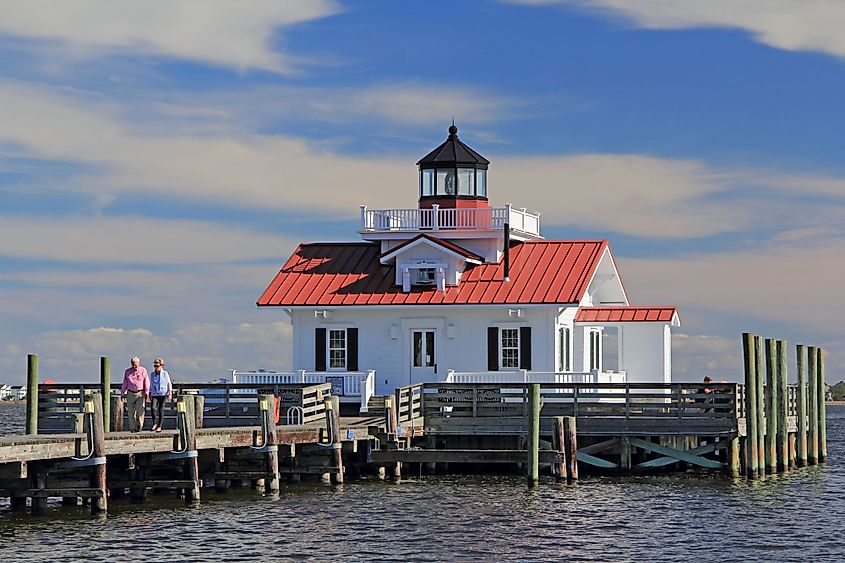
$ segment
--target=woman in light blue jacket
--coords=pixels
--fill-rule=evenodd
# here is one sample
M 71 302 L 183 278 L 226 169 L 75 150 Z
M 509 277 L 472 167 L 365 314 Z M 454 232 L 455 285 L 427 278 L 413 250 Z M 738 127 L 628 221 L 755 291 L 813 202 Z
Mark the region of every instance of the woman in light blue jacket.
M 150 380 L 150 387 L 152 420 L 153 424 L 152 431 L 158 432 L 162 432 L 163 414 L 163 408 L 166 400 L 172 400 L 173 392 L 172 382 L 169 373 L 163 369 L 164 363 L 162 357 L 158 357 L 154 360 L 153 369 L 149 374 Z

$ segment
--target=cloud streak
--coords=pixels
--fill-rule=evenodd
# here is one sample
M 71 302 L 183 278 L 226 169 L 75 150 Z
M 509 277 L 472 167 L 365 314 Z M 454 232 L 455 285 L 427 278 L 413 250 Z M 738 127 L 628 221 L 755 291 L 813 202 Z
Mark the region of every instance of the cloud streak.
M 143 2 L 128 0 L 82 0 L 74 2 L 52 2 L 48 0 L 31 0 L 24 3 L 4 0 L 0 2 L 0 34 L 42 42 L 54 48 L 48 49 L 51 55 L 67 59 L 86 59 L 115 54 L 138 56 L 157 56 L 196 61 L 240 70 L 259 69 L 277 73 L 291 73 L 301 61 L 297 57 L 274 50 L 276 31 L 297 24 L 329 16 L 339 11 L 339 5 L 331 0 L 253 0 L 247 6 L 224 0 L 150 0 Z
M 756 41 L 778 49 L 794 51 L 818 51 L 845 59 L 845 36 L 840 32 L 845 24 L 845 5 L 831 0 L 807 0 L 800 2 L 789 0 L 745 0 L 738 2 L 731 0 L 555 0 L 508 0 L 512 3 L 537 6 L 558 4 L 571 5 L 621 18 L 638 27 L 650 29 L 680 29 L 714 27 L 740 29 L 749 32 Z

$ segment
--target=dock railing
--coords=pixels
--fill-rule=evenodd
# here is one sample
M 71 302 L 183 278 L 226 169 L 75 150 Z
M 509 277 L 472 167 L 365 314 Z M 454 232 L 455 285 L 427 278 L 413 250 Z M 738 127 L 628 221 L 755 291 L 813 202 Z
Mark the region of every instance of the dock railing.
M 679 435 L 714 435 L 738 433 L 740 419 L 744 414 L 741 397 L 744 390 L 742 385 L 734 383 L 709 383 L 706 388 L 700 383 L 651 384 L 647 383 L 592 383 L 540 383 L 542 404 L 541 418 L 547 420 L 559 416 L 572 416 L 586 420 L 584 430 L 588 432 L 592 426 L 612 425 L 632 434 L 657 426 L 668 432 L 676 430 Z M 448 384 L 423 384 L 422 410 L 426 427 L 447 433 L 449 424 L 459 426 L 474 425 L 479 428 L 497 425 L 482 419 L 501 418 L 500 428 L 507 428 L 509 418 L 512 433 L 524 432 L 524 418 L 528 416 L 527 384 L 509 381 L 506 388 L 500 383 Z M 794 416 L 794 400 L 789 415 Z
M 360 412 L 366 414 L 369 400 L 375 393 L 375 370 L 369 370 L 352 372 L 332 371 L 311 372 L 304 370 L 298 370 L 290 372 L 264 371 L 247 371 L 231 370 L 231 378 L 233 383 L 269 385 L 274 384 L 313 384 L 330 383 L 332 387 L 332 394 L 339 397 L 342 402 L 358 401 L 360 405 Z
M 259 423 L 260 411 L 258 401 L 260 395 L 271 394 L 279 399 L 279 426 L 287 423 L 302 424 L 322 421 L 325 416 L 324 398 L 331 395 L 332 383 L 303 384 L 295 383 L 284 384 L 226 383 L 174 383 L 174 400 L 166 403 L 164 409 L 165 428 L 174 427 L 177 416 L 175 396 L 186 394 L 196 394 L 204 396 L 204 427 L 217 427 L 253 426 Z M 38 416 L 40 433 L 60 433 L 69 431 L 76 413 L 82 412 L 85 394 L 100 390 L 99 384 L 93 383 L 80 384 L 50 383 L 39 385 L 39 399 Z M 111 384 L 111 397 L 119 396 L 120 384 Z M 288 416 L 292 408 L 295 416 Z M 123 427 L 128 428 L 127 420 Z

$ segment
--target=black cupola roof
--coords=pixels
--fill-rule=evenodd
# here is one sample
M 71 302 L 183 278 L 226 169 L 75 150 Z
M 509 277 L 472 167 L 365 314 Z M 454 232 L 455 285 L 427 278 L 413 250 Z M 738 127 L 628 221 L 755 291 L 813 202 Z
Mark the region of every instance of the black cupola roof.
M 447 167 L 469 167 L 481 169 L 487 169 L 490 162 L 459 139 L 457 133 L 458 129 L 453 123 L 449 128 L 449 135 L 446 141 L 432 151 L 420 160 L 417 164 L 421 169 L 425 169 Z

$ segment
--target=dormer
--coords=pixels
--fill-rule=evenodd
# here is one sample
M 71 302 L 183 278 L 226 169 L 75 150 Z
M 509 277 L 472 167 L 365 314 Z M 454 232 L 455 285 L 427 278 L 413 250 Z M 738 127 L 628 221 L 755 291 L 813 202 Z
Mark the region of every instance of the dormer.
M 379 258 L 382 265 L 395 265 L 395 284 L 402 286 L 404 292 L 409 292 L 415 287 L 423 289 L 433 287 L 440 291 L 445 291 L 446 287 L 459 285 L 461 275 L 469 264 L 479 265 L 484 262 L 483 257 L 449 241 L 439 239 L 426 234 L 420 234 L 382 254 Z

